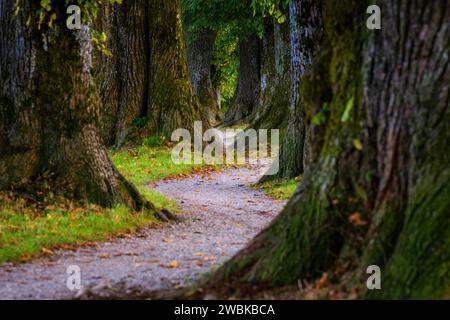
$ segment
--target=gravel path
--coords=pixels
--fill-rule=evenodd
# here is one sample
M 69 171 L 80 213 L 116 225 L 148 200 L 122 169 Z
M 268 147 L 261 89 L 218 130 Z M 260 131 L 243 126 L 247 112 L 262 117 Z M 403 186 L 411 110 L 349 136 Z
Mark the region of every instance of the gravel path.
M 73 251 L 58 251 L 50 258 L 42 258 L 32 262 L 15 266 L 10 264 L 0 265 L 0 299 L 68 299 L 76 297 L 79 292 L 67 289 L 67 267 L 75 265 L 80 267 L 82 291 L 88 288 L 96 293 L 106 288 L 117 290 L 125 293 L 135 289 L 150 291 L 180 286 L 188 284 L 218 264 L 231 257 L 276 216 L 285 202 L 270 199 L 261 191 L 248 188 L 248 185 L 257 181 L 262 167 L 254 166 L 250 168 L 241 168 L 211 173 L 199 174 L 180 180 L 168 180 L 148 185 L 177 200 L 183 211 L 185 222 L 154 228 L 144 229 L 138 236 L 99 243 L 93 247 L 83 247 Z

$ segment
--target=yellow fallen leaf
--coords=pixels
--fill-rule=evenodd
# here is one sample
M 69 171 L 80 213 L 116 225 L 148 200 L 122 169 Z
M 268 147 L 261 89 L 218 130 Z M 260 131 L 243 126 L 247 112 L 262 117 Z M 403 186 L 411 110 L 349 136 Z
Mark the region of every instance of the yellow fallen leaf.
M 202 252 L 198 252 L 194 253 L 194 256 L 205 256 L 206 254 Z
M 51 250 L 44 247 L 44 248 L 41 249 L 41 250 L 44 255 L 48 255 L 50 256 L 54 254 L 55 253 Z
M 173 239 L 165 239 L 162 241 L 166 243 L 169 244 L 173 243 Z
M 169 263 L 168 266 L 170 268 L 177 268 L 179 265 L 177 261 L 173 261 Z

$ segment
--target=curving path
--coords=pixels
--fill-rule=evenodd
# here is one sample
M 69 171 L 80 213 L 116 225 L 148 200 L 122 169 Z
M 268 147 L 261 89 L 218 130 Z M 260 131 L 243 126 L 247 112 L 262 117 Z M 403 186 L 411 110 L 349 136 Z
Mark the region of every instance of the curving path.
M 18 265 L 6 264 L 0 265 L 0 299 L 69 299 L 77 297 L 80 292 L 67 289 L 67 266 L 76 265 L 80 267 L 82 292 L 93 292 L 97 295 L 103 291 L 118 290 L 123 294 L 138 291 L 151 291 L 185 285 L 196 279 L 233 255 L 274 218 L 284 205 L 283 201 L 274 200 L 264 195 L 263 191 L 250 189 L 248 185 L 257 181 L 261 173 L 261 166 L 255 165 L 249 168 L 232 169 L 220 172 L 197 174 L 181 180 L 167 180 L 148 185 L 175 199 L 183 210 L 184 222 L 176 224 L 167 224 L 160 227 L 144 229 L 136 237 L 117 239 L 112 241 L 99 243 L 93 247 L 82 247 L 74 251 L 57 251 L 55 255 L 49 258 L 42 258 L 29 263 Z

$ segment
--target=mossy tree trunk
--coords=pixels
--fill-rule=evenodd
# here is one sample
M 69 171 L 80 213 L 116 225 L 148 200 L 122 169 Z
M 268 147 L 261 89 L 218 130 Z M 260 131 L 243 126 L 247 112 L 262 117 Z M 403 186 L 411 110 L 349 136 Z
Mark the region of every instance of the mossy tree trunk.
M 449 34 L 450 4 L 446 1 L 425 1 L 392 0 L 376 1 L 381 6 L 383 21 L 382 30 L 370 31 L 365 28 L 367 3 L 354 0 L 337 1 L 326 0 L 323 5 L 325 38 L 321 45 L 320 54 L 302 82 L 301 93 L 307 115 L 325 112 L 326 120 L 322 125 L 314 127 L 315 133 L 310 137 L 318 137 L 320 131 L 322 138 L 312 140 L 314 162 L 287 206 L 271 225 L 257 236 L 248 247 L 240 252 L 209 280 L 209 286 L 223 286 L 224 281 L 239 286 L 245 283 L 276 285 L 294 284 L 299 280 L 313 280 L 328 271 L 335 276 L 335 282 L 350 277 L 354 281 L 340 284 L 359 288 L 362 296 L 381 298 L 448 298 L 450 283 L 450 223 L 448 216 L 450 205 L 450 155 L 443 152 L 450 137 L 448 126 L 450 118 L 450 41 Z M 367 291 L 365 284 L 367 278 L 366 269 L 368 265 L 378 265 L 382 271 L 382 290 Z
M 65 6 L 61 4 L 54 4 L 57 14 L 57 18 L 52 29 L 43 26 L 40 31 L 32 21 L 28 28 L 26 23 L 28 16 L 33 14 L 39 4 L 24 2 L 22 10 L 18 16 L 14 14 L 15 0 L 6 0 L 0 2 L 0 166 L 0 189 L 20 191 L 35 194 L 36 190 L 43 192 L 51 191 L 72 199 L 87 201 L 105 206 L 124 204 L 139 210 L 144 203 L 136 188 L 118 172 L 108 157 L 107 152 L 100 140 L 98 129 L 98 118 L 101 107 L 91 73 L 91 54 L 92 49 L 89 28 L 73 32 L 65 27 L 66 19 Z
M 303 174 L 305 167 L 305 153 L 307 145 L 308 130 L 305 121 L 305 112 L 303 104 L 300 98 L 301 94 L 300 85 L 303 76 L 310 66 L 312 62 L 314 53 L 317 49 L 322 33 L 322 24 L 320 11 L 321 7 L 319 1 L 305 0 L 290 0 L 289 5 L 290 35 L 290 51 L 292 73 L 290 98 L 288 114 L 288 123 L 284 139 L 281 145 L 278 164 L 280 169 L 276 175 L 264 176 L 261 181 L 277 179 L 289 179 Z
M 210 126 L 204 110 L 194 92 L 190 81 L 187 62 L 186 48 L 181 16 L 181 0 L 170 1 L 160 0 L 151 0 L 149 10 L 151 60 L 150 69 L 150 80 L 148 116 L 149 120 L 148 129 L 160 131 L 170 135 L 173 130 L 180 128 L 193 129 L 194 121 L 202 121 L 204 130 Z
M 103 139 L 108 146 L 120 146 L 137 138 L 137 129 L 133 122 L 136 118 L 143 118 L 147 116 L 149 100 L 149 78 L 150 52 L 148 15 L 149 1 L 145 0 L 135 0 L 131 1 L 125 1 L 120 5 L 116 4 L 112 5 L 107 3 L 103 6 L 95 27 L 107 34 L 107 47 L 112 55 L 108 56 L 100 53 L 95 56 L 95 77 L 103 107 L 100 114 Z
M 104 140 L 110 144 L 119 146 L 138 139 L 140 135 L 161 132 L 170 135 L 172 131 L 178 128 L 192 128 L 194 121 L 203 121 L 205 127 L 209 127 L 209 121 L 192 88 L 188 72 L 184 34 L 182 29 L 180 12 L 181 8 L 180 1 L 138 0 L 134 1 L 126 1 L 121 5 L 105 5 L 97 22 L 98 28 L 105 31 L 107 35 L 107 47 L 113 53 L 111 57 L 100 56 L 96 59 L 95 72 L 104 108 L 101 114 Z M 140 126 L 136 126 L 135 119 L 142 119 Z
M 258 106 L 252 116 L 251 127 L 258 129 L 279 129 L 284 132 L 287 125 L 288 113 L 290 101 L 291 77 L 292 77 L 290 65 L 290 52 L 289 21 L 280 24 L 272 18 L 267 18 L 264 24 L 264 34 L 261 55 L 261 88 Z
M 239 73 L 238 86 L 233 101 L 225 115 L 224 125 L 228 125 L 248 119 L 257 108 L 260 89 L 260 59 L 261 41 L 257 35 L 251 35 L 239 43 Z
M 212 84 L 212 74 L 211 76 L 213 54 L 214 46 L 217 34 L 215 31 L 208 29 L 203 29 L 199 34 L 187 36 L 187 51 L 189 71 L 194 91 L 196 93 L 210 123 L 215 124 L 219 122 L 222 118 L 215 90 Z

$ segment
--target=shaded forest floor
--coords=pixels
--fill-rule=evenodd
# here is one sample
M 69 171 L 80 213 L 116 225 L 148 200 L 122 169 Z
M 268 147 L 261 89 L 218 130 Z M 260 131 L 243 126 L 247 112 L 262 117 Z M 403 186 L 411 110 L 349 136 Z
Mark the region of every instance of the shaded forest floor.
M 126 295 L 136 291 L 144 292 L 184 286 L 212 270 L 243 247 L 258 232 L 274 218 L 284 205 L 284 201 L 268 197 L 263 190 L 257 190 L 249 186 L 258 180 L 263 169 L 260 164 L 249 167 L 228 169 L 215 172 L 207 171 L 152 183 L 148 187 L 165 196 L 175 199 L 182 212 L 184 222 L 176 224 L 154 224 L 150 227 L 142 228 L 135 233 L 125 234 L 120 238 L 68 250 L 57 250 L 50 256 L 19 265 L 6 264 L 0 265 L 0 298 L 47 299 L 75 298 L 79 292 L 68 290 L 66 286 L 67 276 L 66 271 L 68 266 L 77 264 L 80 268 L 84 295 L 92 292 L 95 296 Z

